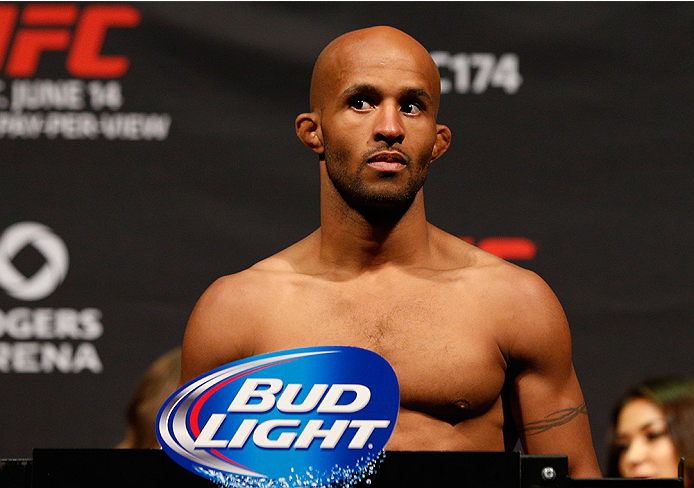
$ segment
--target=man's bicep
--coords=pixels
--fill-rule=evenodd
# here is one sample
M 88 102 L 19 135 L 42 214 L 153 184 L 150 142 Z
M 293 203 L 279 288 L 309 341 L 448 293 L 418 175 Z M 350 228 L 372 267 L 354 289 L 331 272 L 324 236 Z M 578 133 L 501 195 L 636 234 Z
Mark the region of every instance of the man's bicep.
M 587 420 L 587 412 L 583 396 L 575 374 L 572 368 L 570 373 L 567 377 L 553 376 L 551 372 L 543 371 L 527 371 L 519 375 L 515 381 L 515 413 L 519 434 L 524 445 L 530 454 L 552 454 L 546 450 L 555 444 L 547 440 L 569 436 L 575 426 L 582 428 L 582 420 Z
M 528 329 L 521 340 L 522 344 L 516 347 L 516 352 L 513 361 L 516 366 L 515 377 L 515 391 L 519 410 L 517 414 L 521 422 L 519 430 L 526 433 L 552 428 L 552 424 L 540 428 L 540 418 L 548 418 L 559 414 L 561 410 L 580 407 L 574 404 L 582 398 L 571 360 L 571 343 L 567 324 L 564 318 L 554 318 L 552 323 L 544 323 Z
M 514 393 L 513 406 L 514 416 L 524 450 L 530 454 L 566 454 L 569 458 L 570 474 L 575 477 L 588 477 L 599 476 L 599 468 L 595 457 L 586 407 L 581 389 L 572 363 L 571 338 L 565 315 L 554 295 L 548 289 L 543 292 L 542 301 L 536 305 L 535 312 L 525 324 L 525 332 L 520 335 L 516 345 L 513 359 L 517 367 L 514 377 Z
M 559 302 L 546 284 L 537 278 L 532 287 L 528 287 L 518 323 L 510 355 L 510 372 L 513 376 L 516 408 L 515 416 L 521 434 L 537 433 L 556 427 L 552 421 L 545 423 L 542 420 L 560 416 L 563 410 L 581 407 L 576 402 L 582 398 L 572 363 L 572 350 L 570 332 L 566 318 Z
M 222 283 L 216 281 L 201 297 L 196 304 L 187 324 L 184 336 L 182 350 L 182 367 L 180 384 L 184 384 L 194 378 L 224 364 L 241 358 L 240 342 L 245 335 L 240 318 L 242 314 L 240 310 L 235 310 L 235 304 L 226 298 L 229 294 Z
M 199 321 L 195 321 L 191 318 L 188 323 L 184 337 L 182 349 L 182 359 L 180 383 L 181 385 L 219 365 L 219 342 L 214 340 L 213 330 L 203 322 Z
M 570 376 L 565 379 L 546 377 L 546 373 L 529 373 L 518 378 L 515 385 L 517 402 L 515 409 L 520 439 L 525 452 L 529 454 L 544 454 L 567 455 L 569 462 L 569 474 L 573 477 L 600 477 L 600 471 L 595 455 L 586 406 L 577 377 L 572 368 Z

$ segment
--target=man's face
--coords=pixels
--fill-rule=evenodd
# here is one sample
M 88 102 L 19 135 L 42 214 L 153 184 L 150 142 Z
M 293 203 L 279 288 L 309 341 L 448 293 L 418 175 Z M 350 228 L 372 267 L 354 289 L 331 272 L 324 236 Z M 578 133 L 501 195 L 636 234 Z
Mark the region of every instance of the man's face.
M 437 136 L 436 118 L 438 87 L 438 78 L 432 74 L 430 66 L 421 61 L 421 54 L 396 44 L 371 39 L 345 46 L 339 54 L 328 73 L 320 119 L 326 169 L 330 180 L 351 207 L 391 207 L 409 204 L 424 184 Z

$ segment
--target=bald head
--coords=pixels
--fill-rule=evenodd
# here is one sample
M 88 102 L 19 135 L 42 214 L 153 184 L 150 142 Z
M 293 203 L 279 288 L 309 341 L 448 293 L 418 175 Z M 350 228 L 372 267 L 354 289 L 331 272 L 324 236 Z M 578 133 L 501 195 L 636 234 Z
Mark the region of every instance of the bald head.
M 440 95 L 440 79 L 437 67 L 426 49 L 412 37 L 394 28 L 379 26 L 347 33 L 334 40 L 321 53 L 314 68 L 311 87 L 311 112 L 299 114 L 295 122 L 297 135 L 305 145 L 319 155 L 323 196 L 329 201 L 354 208 L 373 209 L 391 205 L 399 211 L 411 205 L 421 192 L 430 164 L 447 151 L 451 137 L 450 130 L 436 121 Z
M 374 69 L 388 67 L 421 72 L 428 85 L 427 89 L 437 110 L 440 96 L 440 81 L 438 68 L 426 49 L 416 40 L 407 34 L 395 28 L 386 26 L 378 26 L 349 32 L 333 40 L 320 54 L 315 64 L 311 81 L 310 102 L 312 112 L 320 112 L 325 103 L 326 97 L 330 96 L 345 73 L 355 69 L 367 70 L 371 65 Z

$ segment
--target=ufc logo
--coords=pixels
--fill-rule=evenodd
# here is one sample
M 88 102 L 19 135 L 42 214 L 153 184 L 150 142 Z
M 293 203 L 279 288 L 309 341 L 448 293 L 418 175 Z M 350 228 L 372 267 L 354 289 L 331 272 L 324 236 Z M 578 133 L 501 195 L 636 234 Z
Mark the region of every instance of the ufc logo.
M 141 16 L 139 11 L 129 5 L 111 5 L 99 4 L 87 6 L 80 10 L 77 4 L 27 4 L 20 10 L 17 5 L 0 5 L 0 67 L 4 63 L 4 74 L 9 77 L 30 77 L 36 74 L 41 54 L 46 51 L 67 51 L 66 68 L 73 77 L 88 78 L 116 78 L 126 73 L 129 67 L 129 60 L 126 56 L 102 55 L 101 51 L 109 28 L 133 28 L 140 24 Z

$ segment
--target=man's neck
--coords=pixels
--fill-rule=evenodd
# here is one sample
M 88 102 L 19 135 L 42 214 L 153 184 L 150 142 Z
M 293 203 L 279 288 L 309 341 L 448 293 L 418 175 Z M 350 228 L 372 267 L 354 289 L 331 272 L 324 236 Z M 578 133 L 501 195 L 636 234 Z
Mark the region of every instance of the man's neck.
M 370 270 L 375 270 L 387 264 L 409 266 L 424 262 L 430 256 L 429 225 L 426 220 L 422 191 L 419 192 L 411 204 L 405 209 L 364 209 L 359 211 L 351 207 L 337 195 L 334 188 L 322 188 L 320 243 L 319 255 L 322 265 L 350 273 L 358 273 Z

